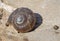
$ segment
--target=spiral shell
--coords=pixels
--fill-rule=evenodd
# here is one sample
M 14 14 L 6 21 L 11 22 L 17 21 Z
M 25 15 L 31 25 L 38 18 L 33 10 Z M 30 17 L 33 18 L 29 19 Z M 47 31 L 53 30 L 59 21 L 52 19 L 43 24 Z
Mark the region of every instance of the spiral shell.
M 25 8 L 21 7 L 23 8 L 18 8 L 13 12 L 12 13 L 9 17 L 8 22 L 8 23 L 13 25 L 15 29 L 19 32 L 27 32 L 33 29 L 36 22 L 36 18 L 33 12 L 31 12 L 33 11 L 27 8 Z

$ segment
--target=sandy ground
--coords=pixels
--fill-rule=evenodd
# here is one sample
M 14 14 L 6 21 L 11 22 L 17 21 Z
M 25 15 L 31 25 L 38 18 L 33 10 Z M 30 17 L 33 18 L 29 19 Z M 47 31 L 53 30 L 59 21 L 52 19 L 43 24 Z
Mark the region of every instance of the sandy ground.
M 6 27 L 5 25 L 8 18 L 11 13 L 10 11 L 9 13 L 7 9 L 7 12 L 4 8 L 3 10 L 2 14 L 3 12 L 3 16 L 1 20 L 0 20 L 2 24 L 0 24 L 0 38 L 1 36 L 0 41 L 60 41 L 60 18 L 59 20 L 60 16 L 60 0 L 3 0 L 3 4 L 4 2 L 5 4 L 13 7 L 14 8 L 26 7 L 31 9 L 33 12 L 37 13 L 41 16 L 43 21 L 42 22 L 40 26 L 33 31 L 28 33 L 19 33 L 18 35 L 17 31 L 13 28 L 13 26 Z M 58 25 L 59 27 L 59 29 L 58 30 L 54 30 L 53 27 L 54 25 Z M 56 33 L 57 32 L 59 33 Z

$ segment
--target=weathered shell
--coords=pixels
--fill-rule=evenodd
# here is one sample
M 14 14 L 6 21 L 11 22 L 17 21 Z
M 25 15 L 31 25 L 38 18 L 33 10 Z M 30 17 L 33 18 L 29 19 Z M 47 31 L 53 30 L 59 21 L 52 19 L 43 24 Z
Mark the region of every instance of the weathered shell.
M 14 12 L 13 11 L 9 18 L 8 21 L 8 23 L 13 25 L 15 29 L 19 32 L 27 32 L 33 29 L 36 22 L 36 18 L 34 14 L 30 9 L 26 8 L 22 8 L 24 7 L 16 9 Z

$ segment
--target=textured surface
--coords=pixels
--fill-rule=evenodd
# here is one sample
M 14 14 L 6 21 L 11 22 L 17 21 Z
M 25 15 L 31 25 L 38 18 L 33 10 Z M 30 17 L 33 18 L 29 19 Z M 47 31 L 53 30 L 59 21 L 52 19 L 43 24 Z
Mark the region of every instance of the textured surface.
M 3 0 L 4 3 L 8 5 L 16 8 L 21 7 L 27 7 L 31 9 L 35 12 L 40 14 L 41 15 L 43 19 L 43 23 L 37 28 L 33 31 L 28 33 L 20 33 L 18 34 L 17 32 L 12 26 L 6 27 L 5 24 L 11 12 L 9 12 L 5 10 L 3 12 L 3 16 L 1 22 L 3 24 L 0 24 L 0 38 L 1 36 L 0 40 L 2 41 L 60 41 L 60 18 L 59 20 L 60 16 L 60 0 Z M 55 31 L 53 28 L 54 25 L 58 25 L 59 27 L 59 29 Z M 1 40 L 1 39 L 2 39 L 3 40 Z

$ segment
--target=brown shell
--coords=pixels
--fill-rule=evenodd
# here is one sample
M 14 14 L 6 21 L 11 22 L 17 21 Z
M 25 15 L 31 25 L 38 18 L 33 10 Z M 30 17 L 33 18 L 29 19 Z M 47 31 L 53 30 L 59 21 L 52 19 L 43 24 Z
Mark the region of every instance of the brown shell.
M 13 11 L 9 18 L 8 21 L 8 23 L 13 25 L 15 29 L 19 32 L 27 32 L 33 29 L 34 26 L 36 21 L 36 18 L 34 14 L 30 9 L 26 8 L 22 8 L 24 7 L 16 9 L 14 12 Z M 17 21 L 17 17 L 18 18 L 20 17 L 22 19 L 21 22 Z M 20 19 L 18 19 L 18 20 L 19 20 Z

